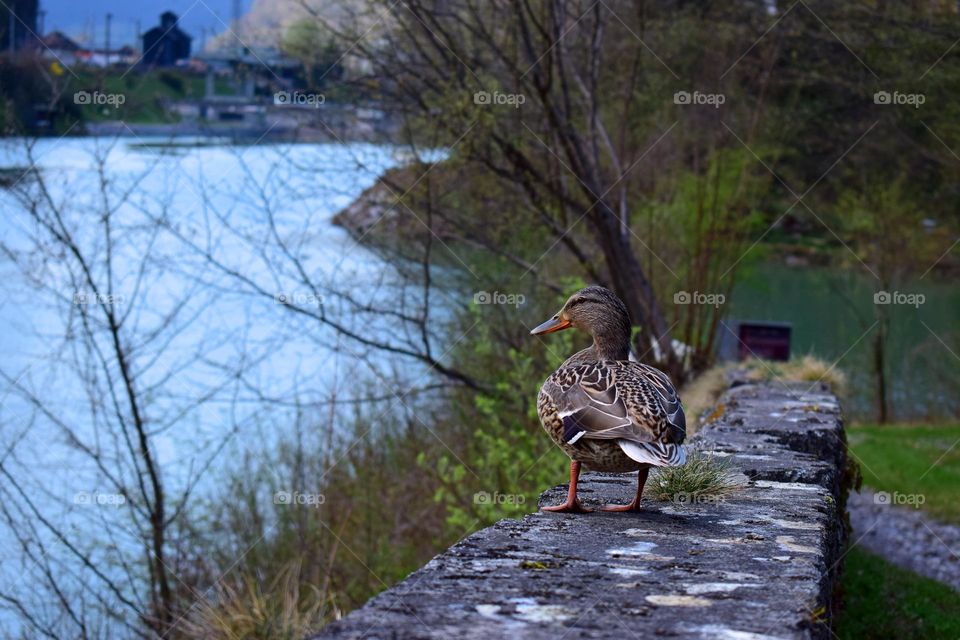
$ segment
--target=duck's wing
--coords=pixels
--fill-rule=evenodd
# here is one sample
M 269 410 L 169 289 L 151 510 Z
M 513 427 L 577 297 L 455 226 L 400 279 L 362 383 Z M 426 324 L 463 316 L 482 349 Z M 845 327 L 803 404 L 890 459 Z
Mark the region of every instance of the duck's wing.
M 648 380 L 654 387 L 663 410 L 666 415 L 668 425 L 671 426 L 670 441 L 678 443 L 683 442 L 686 432 L 686 421 L 681 401 L 678 394 L 669 377 L 661 371 L 646 364 L 631 362 L 630 366 L 640 369 Z
M 685 421 L 678 397 L 668 377 L 652 368 L 659 376 L 648 373 L 639 363 L 612 361 L 561 368 L 548 379 L 544 389 L 552 398 L 557 408 L 557 416 L 563 421 L 563 440 L 571 445 L 581 438 L 626 440 L 637 444 L 646 443 L 676 444 L 683 441 Z

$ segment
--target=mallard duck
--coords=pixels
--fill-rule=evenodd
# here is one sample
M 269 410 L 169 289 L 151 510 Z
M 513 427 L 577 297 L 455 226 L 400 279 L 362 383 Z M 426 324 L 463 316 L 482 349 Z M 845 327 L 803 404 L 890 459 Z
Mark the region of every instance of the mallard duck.
M 541 335 L 575 327 L 591 335 L 594 344 L 567 359 L 543 384 L 538 397 L 538 413 L 543 427 L 554 441 L 571 459 L 571 478 L 566 502 L 543 510 L 562 512 L 587 512 L 577 497 L 577 483 L 582 464 L 592 470 L 621 473 L 639 471 L 636 497 L 628 505 L 606 505 L 604 511 L 637 511 L 650 467 L 677 466 L 686 463 L 685 451 L 681 444 L 685 437 L 685 416 L 677 392 L 666 374 L 652 367 L 630 360 L 631 323 L 626 306 L 611 290 L 598 286 L 588 286 L 572 295 L 557 314 L 531 331 L 532 335 Z

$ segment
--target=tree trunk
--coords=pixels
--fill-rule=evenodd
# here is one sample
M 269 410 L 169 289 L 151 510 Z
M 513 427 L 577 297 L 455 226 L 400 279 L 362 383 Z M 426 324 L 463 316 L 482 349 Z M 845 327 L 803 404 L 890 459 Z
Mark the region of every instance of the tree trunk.
M 627 237 L 620 233 L 618 218 L 604 201 L 596 206 L 600 211 L 594 222 L 597 239 L 602 248 L 613 289 L 627 305 L 633 323 L 646 330 L 640 334 L 634 348 L 638 359 L 655 362 L 664 369 L 678 385 L 682 381 L 683 373 L 681 365 L 673 349 L 668 326 L 651 284 Z M 651 340 L 659 346 L 659 358 L 650 357 Z
M 887 321 L 883 311 L 881 311 L 877 334 L 875 335 L 873 343 L 873 365 L 877 398 L 877 412 L 878 422 L 882 424 L 888 423 L 889 416 L 888 385 L 885 372 L 886 328 Z

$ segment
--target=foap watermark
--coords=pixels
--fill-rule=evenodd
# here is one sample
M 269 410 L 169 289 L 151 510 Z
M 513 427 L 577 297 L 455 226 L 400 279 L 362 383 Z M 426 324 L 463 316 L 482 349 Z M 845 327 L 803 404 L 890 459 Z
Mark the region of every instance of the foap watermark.
M 123 494 L 115 493 L 103 493 L 95 491 L 90 492 L 86 491 L 80 491 L 75 494 L 73 500 L 74 504 L 86 506 L 120 506 L 126 504 L 126 498 Z
M 510 106 L 518 108 L 525 103 L 526 99 L 524 94 L 520 94 L 502 93 L 498 91 L 491 92 L 483 91 L 477 91 L 473 97 L 474 103 L 478 105 L 485 105 Z
M 277 304 L 305 307 L 306 306 L 322 306 L 324 302 L 323 296 L 312 292 L 281 292 L 274 295 L 274 299 Z
M 879 305 L 904 305 L 913 306 L 916 308 L 925 303 L 925 295 L 921 293 L 908 293 L 896 291 L 891 292 L 885 291 L 879 291 L 874 293 L 874 304 Z
M 318 108 L 325 103 L 325 98 L 324 94 L 295 91 L 292 92 L 282 91 L 274 93 L 274 104 L 278 106 L 294 106 Z
M 73 303 L 78 306 L 95 305 L 101 305 L 112 306 L 125 303 L 123 295 L 106 294 L 97 292 L 88 292 L 78 291 L 73 293 Z
M 474 504 L 498 504 L 523 505 L 527 498 L 522 494 L 505 494 L 496 491 L 492 493 L 485 491 L 480 491 L 474 494 L 473 499 Z
M 473 298 L 474 304 L 481 305 L 493 304 L 502 305 L 511 305 L 518 307 L 526 303 L 524 294 L 508 294 L 495 291 L 493 292 L 481 291 L 475 293 Z
M 107 106 L 118 108 L 125 103 L 126 99 L 125 95 L 121 93 L 104 93 L 97 91 L 90 92 L 86 91 L 79 91 L 74 93 L 74 103 L 78 105 Z
M 880 505 L 902 505 L 913 506 L 916 510 L 925 503 L 925 494 L 906 494 L 894 491 L 893 493 L 882 491 L 874 494 L 874 503 Z
M 705 293 L 697 291 L 692 292 L 682 291 L 675 292 L 673 299 L 675 305 L 708 305 L 718 308 L 725 303 L 725 295 L 721 293 Z
M 682 505 L 720 504 L 726 501 L 724 496 L 720 495 L 709 495 L 684 492 L 677 492 L 671 498 L 672 502 Z
M 698 91 L 689 92 L 680 90 L 674 93 L 673 102 L 678 105 L 708 105 L 718 109 L 726 100 L 725 94 L 720 93 L 705 93 Z
M 874 103 L 880 105 L 899 105 L 912 106 L 917 109 L 926 102 L 925 94 L 919 93 L 902 93 L 898 91 L 889 92 L 889 91 L 882 90 L 874 93 Z
M 318 493 L 304 493 L 296 491 L 276 491 L 273 497 L 274 504 L 281 505 L 292 505 L 318 507 L 326 502 L 324 494 Z

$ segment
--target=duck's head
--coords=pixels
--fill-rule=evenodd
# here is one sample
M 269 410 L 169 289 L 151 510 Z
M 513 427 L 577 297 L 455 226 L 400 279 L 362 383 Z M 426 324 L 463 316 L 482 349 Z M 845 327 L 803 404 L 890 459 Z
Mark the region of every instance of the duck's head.
M 586 332 L 594 338 L 594 346 L 600 359 L 624 360 L 628 358 L 631 329 L 630 318 L 625 304 L 610 290 L 600 286 L 592 285 L 578 291 L 569 298 L 558 313 L 531 331 L 532 335 L 541 335 L 574 327 Z

